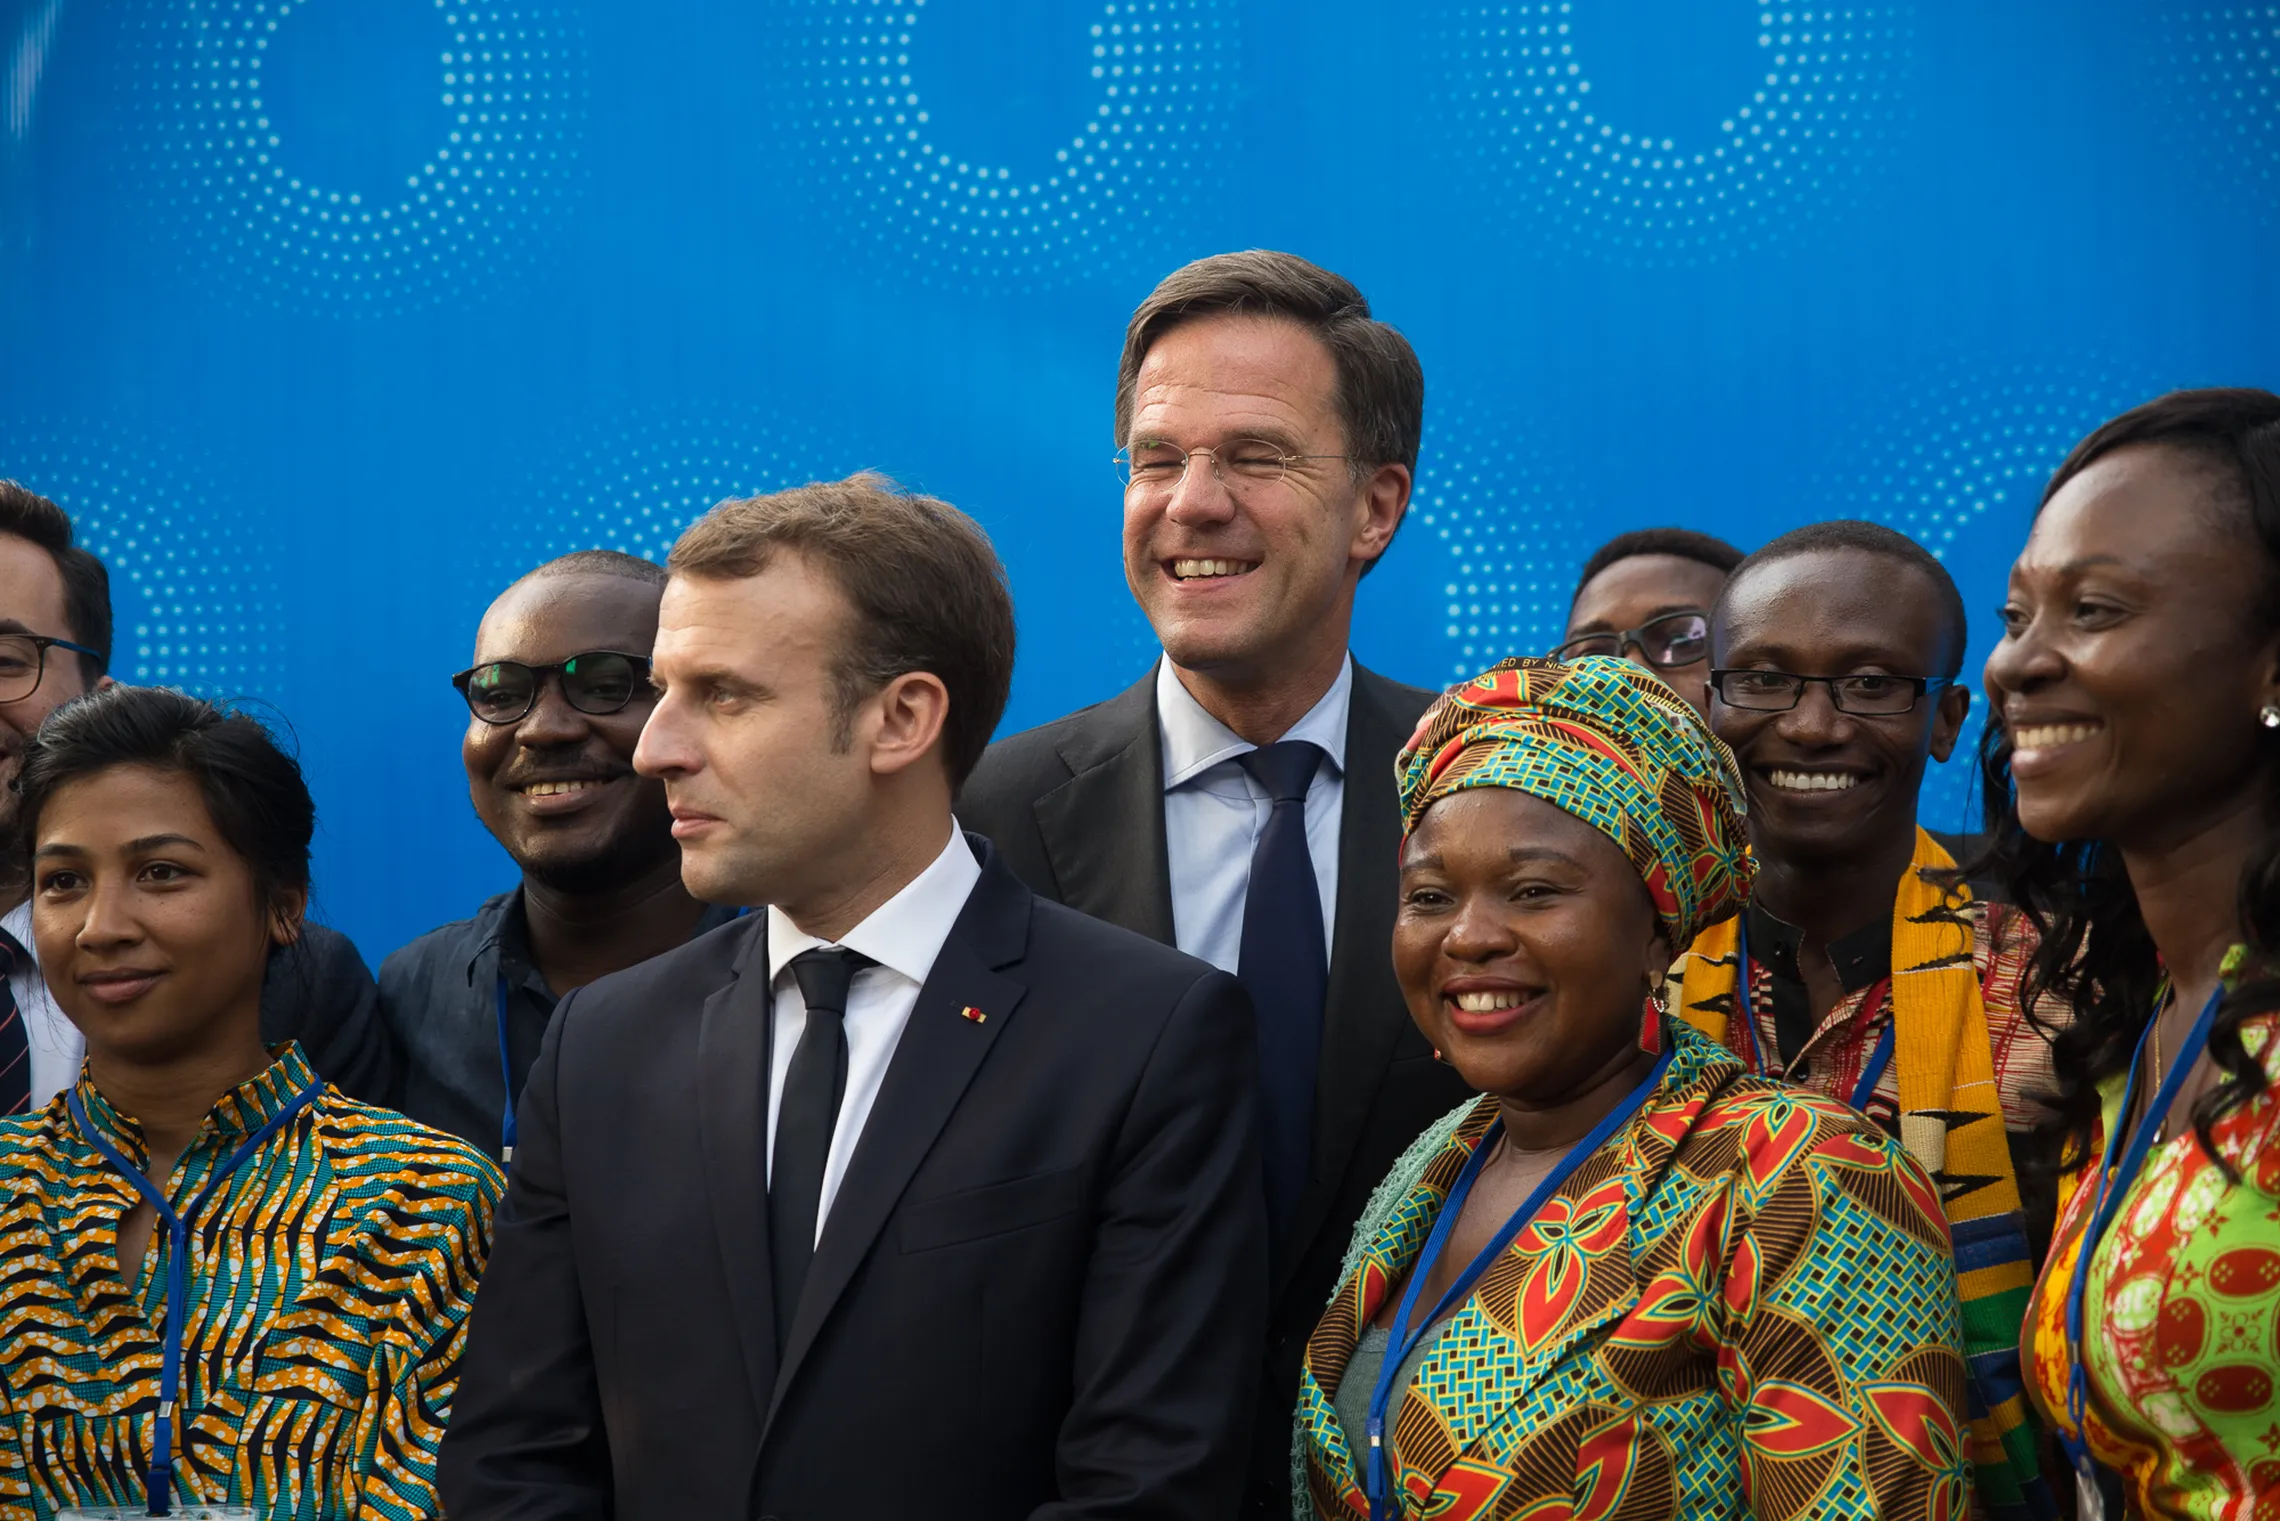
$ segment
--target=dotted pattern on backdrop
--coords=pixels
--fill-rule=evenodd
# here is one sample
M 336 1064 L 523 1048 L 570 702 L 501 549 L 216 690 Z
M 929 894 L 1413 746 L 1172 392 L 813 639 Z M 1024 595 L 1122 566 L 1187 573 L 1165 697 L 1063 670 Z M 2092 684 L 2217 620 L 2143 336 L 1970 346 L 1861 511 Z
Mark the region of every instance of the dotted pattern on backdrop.
M 2072 362 L 1950 365 L 1892 393 L 1903 401 L 1838 453 L 1859 468 L 1819 483 L 1820 516 L 1858 516 L 1898 529 L 1945 561 L 1963 538 L 1979 530 L 2023 540 L 2023 528 L 2050 475 L 2075 444 L 2098 424 L 2159 391 L 2116 364 L 2093 357 Z M 1976 756 L 1987 710 L 1977 674 L 1968 665 L 1961 679 L 1975 690 L 1973 708 L 1950 762 L 1928 768 L 1918 812 L 1931 828 L 1979 827 Z M 1971 605 L 1975 649 L 1987 643 L 1989 608 Z
M 2169 93 L 2184 119 L 2203 130 L 2236 155 L 2233 186 L 2244 184 L 2259 200 L 2266 225 L 2280 217 L 2280 4 L 2216 6 L 2162 6 L 2160 20 L 2173 59 Z
M 434 78 L 450 127 L 389 197 L 305 182 L 280 162 L 281 139 L 264 104 L 264 59 L 280 25 L 309 0 L 195 0 L 137 17 L 130 83 L 145 115 L 148 166 L 159 211 L 202 261 L 202 273 L 238 294 L 291 310 L 380 314 L 423 307 L 468 293 L 529 253 L 581 175 L 586 83 L 584 45 L 573 11 L 547 4 L 500 5 L 477 0 L 433 0 L 447 41 Z
M 1902 122 L 1914 8 L 1903 1 L 1801 8 L 1745 0 L 1702 0 L 1754 10 L 1762 72 L 1736 82 L 1730 112 L 1682 137 L 1652 137 L 1601 115 L 1592 98 L 1591 61 L 1577 54 L 1570 22 L 1578 0 L 1464 5 L 1441 66 L 1453 80 L 1451 105 L 1464 147 L 1476 156 L 1476 206 L 1506 205 L 1532 215 L 1532 228 L 1578 252 L 1608 256 L 1625 265 L 1689 265 L 1781 241 L 1840 202 L 1844 187 L 1891 142 Z
M 1444 612 L 1450 680 L 1467 679 L 1510 655 L 1548 653 L 1562 637 L 1576 578 L 1589 551 L 1578 532 L 1586 514 L 1585 493 L 1576 481 L 1509 441 L 1522 431 L 1466 403 L 1437 403 L 1422 448 L 1418 477 L 1404 534 L 1431 535 L 1445 553 Z
M 584 433 L 559 464 L 532 478 L 527 499 L 502 506 L 482 551 L 468 558 L 478 578 L 468 589 L 478 610 L 514 579 L 549 558 L 579 550 L 607 548 L 662 563 L 687 525 L 722 500 L 759 494 L 853 473 L 854 464 L 823 462 L 822 450 L 811 437 L 762 419 L 759 413 L 723 409 L 636 415 Z
M 810 0 L 790 56 L 804 120 L 796 124 L 817 159 L 811 170 L 833 202 L 833 225 L 864 249 L 886 249 L 925 286 L 1029 289 L 1096 274 L 1108 263 L 1147 262 L 1152 250 L 1137 235 L 1181 208 L 1217 160 L 1222 90 L 1236 50 L 1233 0 L 1107 0 L 1091 24 L 1090 74 L 1099 85 L 1089 118 L 1068 122 L 1066 136 L 1021 164 L 979 162 L 940 135 L 910 64 L 910 47 L 927 18 L 927 0 Z
M 79 542 L 104 561 L 110 577 L 114 622 L 111 674 L 124 682 L 176 686 L 213 698 L 266 696 L 280 691 L 282 607 L 276 596 L 277 577 L 260 536 L 174 453 L 117 429 L 29 419 L 7 426 L 8 449 L 0 471 L 54 501 L 73 517 Z

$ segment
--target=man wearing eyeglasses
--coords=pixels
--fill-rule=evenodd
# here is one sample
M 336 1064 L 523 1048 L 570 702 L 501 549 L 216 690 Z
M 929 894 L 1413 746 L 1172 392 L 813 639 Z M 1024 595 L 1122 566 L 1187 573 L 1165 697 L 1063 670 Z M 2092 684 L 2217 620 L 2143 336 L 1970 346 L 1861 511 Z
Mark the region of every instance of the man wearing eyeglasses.
M 1744 559 L 1740 550 L 1707 534 L 1683 528 L 1655 528 L 1624 533 L 1606 543 L 1587 560 L 1572 602 L 1563 643 L 1553 652 L 1555 659 L 1572 660 L 1588 655 L 1624 656 L 1658 675 L 1708 718 L 1709 616 L 1730 572 Z
M 1729 578 L 1711 619 L 1710 723 L 1735 754 L 1744 778 L 1757 877 L 1747 912 L 1708 931 L 1679 959 L 1666 992 L 1677 1012 L 1730 1047 L 1746 1065 L 1859 1108 L 1899 1138 L 1939 1189 L 1956 1246 L 1966 1351 L 1975 1388 L 1975 1487 L 1989 1515 L 2049 1514 L 2031 1417 L 2019 1392 L 2018 1347 L 2034 1256 L 2010 1143 L 2039 1117 L 2035 1094 L 2052 1087 L 2046 1033 L 2068 1017 L 2061 1001 L 2044 999 L 2029 1020 L 2022 980 L 2038 940 L 2030 920 L 2008 906 L 1974 898 L 1947 850 L 1915 821 L 1926 763 L 1951 757 L 1971 700 L 1957 680 L 1968 636 L 1964 604 L 1944 565 L 1910 539 L 1878 524 L 1840 520 L 1793 530 L 1746 558 Z
M 406 1060 L 391 1106 L 512 1160 L 513 1108 L 557 1001 L 570 990 L 681 945 L 735 916 L 735 909 L 701 903 L 685 891 L 663 785 L 633 772 L 632 755 L 653 702 L 649 666 L 666 574 L 650 561 L 610 551 L 584 551 L 549 561 L 518 580 L 494 601 L 477 630 L 473 666 L 452 678 L 470 710 L 461 752 L 476 815 L 522 871 L 518 887 L 487 900 L 472 918 L 441 926 L 389 955 L 379 975 L 383 1013 Z
M 108 574 L 101 560 L 77 541 L 74 523 L 59 505 L 13 481 L 0 479 L 0 1115 L 42 1108 L 77 1079 L 85 1047 L 78 1031 L 56 1005 L 41 974 L 32 935 L 28 863 L 17 858 L 14 784 L 26 743 L 50 714 L 88 692 L 107 685 L 113 623 Z M 264 981 L 260 1027 L 266 1043 L 297 1040 L 316 1071 L 351 1097 L 379 1102 L 392 1083 L 392 1053 L 380 1020 L 373 978 L 353 943 L 338 931 L 309 921 L 298 940 L 272 954 Z
M 1187 952 L 1240 977 L 1254 1001 L 1274 1302 L 1254 1434 L 1248 1513 L 1289 1515 L 1288 1433 L 1304 1342 L 1334 1284 L 1350 1230 L 1370 1192 L 1417 1133 L 1468 1095 L 1411 1024 L 1389 964 L 1399 826 L 1391 762 L 1433 695 L 1364 670 L 1347 651 L 1357 585 L 1388 548 L 1408 506 L 1423 419 L 1423 373 L 1410 346 L 1345 279 L 1289 254 L 1255 250 L 1203 259 L 1171 274 L 1129 321 L 1114 403 L 1126 581 L 1164 649 L 1156 669 L 1119 696 L 993 746 L 963 791 L 959 809 L 1034 891 Z

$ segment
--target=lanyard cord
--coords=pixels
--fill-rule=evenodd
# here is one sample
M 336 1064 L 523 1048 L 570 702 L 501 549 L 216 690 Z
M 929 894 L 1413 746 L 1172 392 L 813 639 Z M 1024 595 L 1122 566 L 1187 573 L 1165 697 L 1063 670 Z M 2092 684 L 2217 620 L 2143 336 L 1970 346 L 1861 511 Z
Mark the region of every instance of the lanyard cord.
M 235 1149 L 194 1196 L 185 1212 L 178 1215 L 160 1188 L 148 1179 L 89 1120 L 77 1091 L 70 1093 L 67 1105 L 80 1132 L 153 1209 L 168 1231 L 169 1255 L 160 1399 L 156 1420 L 152 1459 L 146 1481 L 147 1511 L 152 1516 L 167 1516 L 172 1488 L 172 1438 L 175 1410 L 180 1389 L 184 1334 L 183 1317 L 187 1288 L 189 1227 L 221 1185 L 267 1141 L 322 1092 L 325 1083 L 320 1076 L 298 1091 L 284 1107 Z
M 1445 1248 L 1477 1178 L 1502 1135 L 1501 1118 L 1489 1127 L 1464 1167 L 1410 1273 L 1368 1409 L 1369 1446 L 1366 1479 L 1372 1521 L 1392 1521 L 1384 1435 L 1386 1414 L 1400 1367 L 1429 1332 L 1471 1293 L 1475 1285 L 1571 1174 L 1641 1108 L 1663 1080 L 1676 1053 L 1675 1044 L 1666 1040 L 1663 1051 L 1646 1077 L 1569 1150 L 1470 1263 L 1422 1320 L 1412 1319 L 1422 1286 Z
M 1748 1050 L 1740 1053 L 1747 1070 L 1762 1075 L 1765 1071 L 1753 1009 L 1753 973 L 1748 949 L 1746 912 L 1737 928 L 1738 968 L 1734 1019 L 1748 1041 Z M 1895 1007 L 1854 1086 L 1849 1103 L 1855 1110 L 1864 1110 L 1880 1084 L 1893 1058 L 1896 1042 L 1897 1011 Z M 1872 1016 L 1891 980 L 1889 975 L 1871 986 L 1863 1003 L 1863 1014 Z
M 517 1142 L 516 1085 L 509 1045 L 509 986 L 504 970 L 496 974 L 495 991 L 497 1034 L 504 1098 L 501 1153 L 502 1165 L 511 1165 Z
M 2069 1285 L 2066 1306 L 2065 1332 L 2070 1358 L 2066 1405 L 2072 1433 L 2063 1429 L 2057 1434 L 2078 1472 L 2087 1478 L 2092 1472 L 2085 1427 L 2088 1381 L 2084 1359 L 2086 1287 L 2090 1263 L 2123 1198 L 2143 1165 L 2187 1075 L 2198 1065 L 2225 989 L 2220 985 L 2198 1014 L 2183 1046 L 2129 1137 L 2117 1167 L 2116 1152 L 2123 1139 L 2123 1125 L 2117 1125 L 2106 1141 L 2100 1163 L 2100 1176 Z M 2159 1002 L 2133 1054 L 2120 1112 L 2125 1123 L 2136 1094 L 2148 1040 L 2160 1020 Z

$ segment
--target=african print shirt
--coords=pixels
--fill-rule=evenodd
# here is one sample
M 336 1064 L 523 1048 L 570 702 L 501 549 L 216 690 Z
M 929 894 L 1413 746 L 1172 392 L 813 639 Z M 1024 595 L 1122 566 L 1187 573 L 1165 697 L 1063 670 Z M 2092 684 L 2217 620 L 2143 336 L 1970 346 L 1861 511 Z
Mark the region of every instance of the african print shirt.
M 247 1159 L 191 1222 L 185 1351 L 174 1443 L 176 1501 L 251 1505 L 271 1521 L 397 1521 L 441 1515 L 432 1480 L 469 1306 L 487 1253 L 501 1176 L 476 1148 L 326 1088 Z M 41 1113 L 0 1122 L 0 1517 L 45 1519 L 63 1505 L 143 1503 L 159 1398 L 169 1246 L 162 1223 L 130 1285 L 116 1258 L 117 1223 L 140 1197 L 79 1132 L 61 1094 Z M 270 1068 L 222 1098 L 176 1166 L 165 1191 L 176 1209 L 185 1208 L 224 1159 L 316 1078 L 297 1046 L 288 1043 Z M 139 1124 L 111 1109 L 84 1071 L 75 1089 L 90 1121 L 134 1164 L 148 1161 Z
M 1891 924 L 1886 918 L 1829 947 L 1844 993 L 1818 1021 L 1803 1013 L 1805 992 L 1796 960 L 1796 931 L 1754 905 L 1749 909 L 1753 973 L 1750 1004 L 1756 1052 L 1769 1053 L 1771 1074 L 1849 1103 L 1892 1017 Z M 1974 967 L 1981 987 L 1995 1077 L 2007 1129 L 2018 1135 L 2031 1130 L 2043 1114 L 2040 1098 L 2054 1089 L 2048 1040 L 2029 1019 L 2023 980 L 2040 940 L 2031 919 L 2010 905 L 1974 898 L 1959 910 L 1972 926 Z M 1897 1063 L 1888 1064 L 1862 1109 L 1890 1134 L 1899 1134 L 1899 1083 Z M 2048 995 L 2031 1007 L 2049 1029 L 2063 1028 L 2071 1019 L 2071 1005 Z M 1807 1023 L 1803 1041 L 1782 1039 L 1781 1016 L 1793 1003 Z M 1683 960 L 1667 984 L 1672 1008 L 1684 1008 Z
M 2262 1518 L 2280 1499 L 2280 1225 L 2280 1012 L 2243 1022 L 2243 1046 L 2264 1065 L 2268 1086 L 2259 1097 L 2215 1123 L 2212 1138 L 2242 1180 L 2234 1185 L 2199 1144 L 2186 1114 L 2176 1115 L 2173 1138 L 2153 1149 L 2093 1257 L 2084 1299 L 2089 1445 L 2096 1460 L 2121 1473 L 2133 1506 L 2143 1515 L 2172 1518 Z M 2053 1426 L 2073 1432 L 2066 1413 L 2070 1360 L 2065 1333 L 2065 1305 L 2094 1188 L 2095 1167 L 2067 1177 L 2054 1247 L 2035 1291 L 2026 1330 L 2025 1368 L 2032 1397 Z M 2118 1122 L 2125 1074 L 2104 1085 L 2105 1115 L 2092 1144 L 2101 1154 L 2108 1128 Z
M 1729 1053 L 1673 1020 L 1674 1061 L 1642 1110 L 1571 1175 L 1448 1321 L 1389 1419 L 1390 1467 L 1403 1518 L 1472 1521 L 1540 1515 L 1625 1521 L 1816 1517 L 1963 1518 L 1969 1504 L 1965 1374 L 1947 1226 L 1931 1184 L 1897 1144 L 1847 1108 L 1743 1071 Z M 1367 1517 L 1367 1494 L 1332 1401 L 1360 1334 L 1408 1275 L 1456 1178 L 1497 1114 L 1486 1096 L 1437 1125 L 1402 1159 L 1363 1215 L 1338 1293 L 1310 1340 L 1298 1407 L 1299 1517 Z

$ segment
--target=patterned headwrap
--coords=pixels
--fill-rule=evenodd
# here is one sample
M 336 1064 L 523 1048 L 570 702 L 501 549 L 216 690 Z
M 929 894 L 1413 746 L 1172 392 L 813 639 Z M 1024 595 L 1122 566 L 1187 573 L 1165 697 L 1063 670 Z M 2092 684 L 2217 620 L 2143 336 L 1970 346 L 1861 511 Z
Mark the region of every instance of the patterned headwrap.
M 1738 912 L 1747 899 L 1754 870 L 1743 824 L 1746 804 L 1735 760 L 1693 709 L 1657 678 L 1623 658 L 1595 655 L 1570 662 L 1516 657 L 1451 690 L 1430 708 L 1396 763 L 1406 838 L 1432 803 L 1458 789 L 1489 786 L 1512 788 L 1544 799 L 1604 832 L 1618 844 L 1639 872 L 1675 948 L 1689 946 L 1703 929 Z

